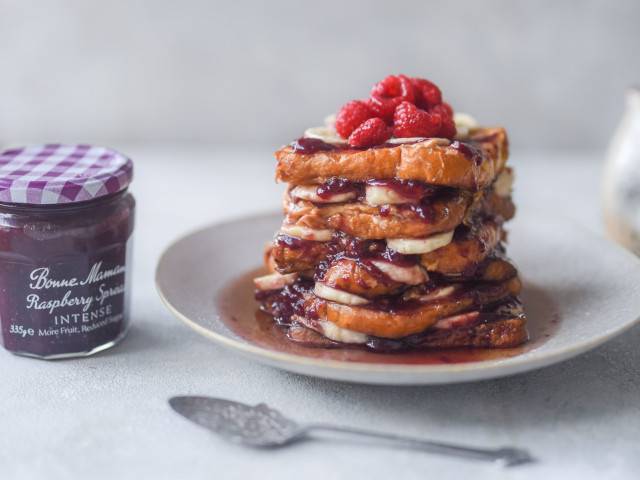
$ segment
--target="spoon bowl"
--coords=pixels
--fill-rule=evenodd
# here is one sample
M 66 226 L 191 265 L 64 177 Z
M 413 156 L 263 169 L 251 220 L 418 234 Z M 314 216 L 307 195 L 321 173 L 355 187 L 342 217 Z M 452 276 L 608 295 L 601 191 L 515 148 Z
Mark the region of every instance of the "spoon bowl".
M 262 403 L 252 406 L 229 400 L 198 396 L 178 396 L 170 399 L 169 403 L 174 410 L 195 423 L 210 430 L 235 443 L 256 447 L 278 447 L 291 442 L 304 433 L 303 429 L 294 421 L 285 417 L 279 412 Z

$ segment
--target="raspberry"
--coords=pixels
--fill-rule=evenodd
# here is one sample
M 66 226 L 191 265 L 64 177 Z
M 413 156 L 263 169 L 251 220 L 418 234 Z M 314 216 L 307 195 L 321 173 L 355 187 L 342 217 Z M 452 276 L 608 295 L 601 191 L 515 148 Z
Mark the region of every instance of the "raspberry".
M 439 135 L 437 136 L 444 138 L 452 139 L 456 136 L 457 132 L 456 128 L 455 123 L 452 117 L 443 117 Z
M 411 102 L 414 102 L 414 89 L 410 78 L 404 75 L 391 75 L 374 85 L 371 92 L 371 97 L 391 98 L 400 97 L 404 100 Z
M 401 97 L 391 98 L 371 97 L 368 102 L 369 109 L 374 112 L 375 116 L 380 117 L 388 123 L 392 123 L 394 113 L 397 106 L 403 101 Z
M 453 108 L 448 103 L 444 102 L 442 102 L 441 107 L 446 110 L 446 111 L 448 115 L 449 116 L 453 118 L 454 112 L 453 113 Z
M 374 85 L 371 92 L 369 103 L 371 110 L 378 116 L 390 123 L 392 121 L 395 108 L 403 101 L 413 102 L 415 98 L 414 88 L 409 77 L 402 75 L 391 75 Z
M 450 105 L 446 103 L 442 103 L 431 108 L 429 112 L 434 115 L 439 115 L 441 119 L 441 125 L 440 130 L 438 136 L 443 138 L 447 138 L 451 139 L 454 138 L 457 132 L 453 118 L 453 110 Z
M 348 140 L 349 146 L 362 148 L 371 147 L 383 143 L 391 137 L 391 130 L 381 118 L 370 118 L 363 123 L 351 133 Z
M 408 102 L 402 102 L 396 109 L 394 115 L 393 132 L 394 136 L 399 138 L 416 137 L 432 137 L 437 135 L 441 127 L 441 116 L 438 114 L 432 114 L 419 108 Z
M 415 103 L 418 107 L 426 110 L 430 107 L 440 104 L 442 101 L 442 95 L 440 89 L 434 84 L 426 79 L 418 78 L 412 78 L 411 82 L 413 86 L 415 94 Z
M 336 116 L 335 127 L 338 134 L 343 138 L 348 138 L 353 131 L 365 121 L 373 117 L 375 115 L 365 102 L 360 100 L 353 100 L 344 104 Z

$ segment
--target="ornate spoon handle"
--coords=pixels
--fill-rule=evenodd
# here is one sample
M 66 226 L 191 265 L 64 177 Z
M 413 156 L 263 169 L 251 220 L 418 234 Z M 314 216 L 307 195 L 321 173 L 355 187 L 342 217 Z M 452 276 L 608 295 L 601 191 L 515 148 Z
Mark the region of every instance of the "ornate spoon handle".
M 533 457 L 525 450 L 513 448 L 485 449 L 432 441 L 386 433 L 326 424 L 315 423 L 304 426 L 304 432 L 319 431 L 326 431 L 353 435 L 387 441 L 393 444 L 409 448 L 422 450 L 433 453 L 486 461 L 502 461 L 507 467 L 534 461 Z

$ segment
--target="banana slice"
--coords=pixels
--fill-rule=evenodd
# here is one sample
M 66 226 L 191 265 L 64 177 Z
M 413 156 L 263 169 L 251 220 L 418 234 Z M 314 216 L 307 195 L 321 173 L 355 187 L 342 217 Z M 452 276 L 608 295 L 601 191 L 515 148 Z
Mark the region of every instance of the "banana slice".
M 469 136 L 469 131 L 474 128 L 477 128 L 479 124 L 472 116 L 466 113 L 460 112 L 455 112 L 454 115 L 454 120 L 456 127 L 457 135 L 456 133 L 456 138 L 463 139 Z
M 392 144 L 399 144 L 417 142 L 421 141 L 426 139 L 428 137 L 392 137 L 391 139 L 387 140 L 386 144 L 387 143 Z
M 355 199 L 357 195 L 356 192 L 350 192 L 338 193 L 331 195 L 327 198 L 320 197 L 317 193 L 317 185 L 311 185 L 309 186 L 296 186 L 290 191 L 290 195 L 294 198 L 310 201 L 316 203 L 337 203 L 344 202 Z
M 392 280 L 398 282 L 410 285 L 417 285 L 425 282 L 428 280 L 428 276 L 422 267 L 416 265 L 409 267 L 401 267 L 385 261 L 374 260 L 370 262 L 377 268 L 385 274 Z
M 451 144 L 450 140 L 445 138 L 435 137 L 430 138 L 428 137 L 392 137 L 385 143 L 393 144 L 397 144 L 418 143 L 419 141 L 421 147 L 428 146 L 426 147 L 439 146 L 446 146 Z
M 325 126 L 335 130 L 335 127 L 336 115 L 334 112 L 333 114 L 327 115 L 324 119 L 324 124 Z
M 283 225 L 281 228 L 280 233 L 305 240 L 318 241 L 327 241 L 331 240 L 334 231 L 329 229 L 318 229 L 318 230 L 296 225 Z
M 402 195 L 389 187 L 377 185 L 367 185 L 365 188 L 365 199 L 366 203 L 372 206 L 378 206 L 390 204 L 402 204 L 414 202 L 414 199 L 409 198 Z
M 424 254 L 438 249 L 451 243 L 453 237 L 454 231 L 445 232 L 425 238 L 417 239 L 387 239 L 387 245 L 393 250 L 399 253 L 406 254 Z
M 255 287 L 259 290 L 265 291 L 272 290 L 278 290 L 293 283 L 298 277 L 298 273 L 281 274 L 276 272 L 274 273 L 258 277 L 253 280 Z
M 303 136 L 306 138 L 313 138 L 318 139 L 330 144 L 346 144 L 345 139 L 339 136 L 335 130 L 331 127 L 327 126 L 321 126 L 309 128 L 305 131 Z
M 443 330 L 463 327 L 470 326 L 477 320 L 480 315 L 480 311 L 473 311 L 465 313 L 456 315 L 438 320 L 431 328 Z
M 316 282 L 314 288 L 315 295 L 321 298 L 338 303 L 346 305 L 363 305 L 369 303 L 367 299 L 344 291 L 333 288 L 319 282 Z
M 442 287 L 432 291 L 427 294 L 420 297 L 420 301 L 426 302 L 438 299 L 444 298 L 453 294 L 458 288 L 458 286 L 453 285 L 445 287 Z
M 359 344 L 363 344 L 368 341 L 368 337 L 366 334 L 343 328 L 338 326 L 332 322 L 324 320 L 319 322 L 320 327 L 324 336 L 334 341 L 345 343 Z
M 493 189 L 496 194 L 501 197 L 507 197 L 512 194 L 512 189 L 514 178 L 513 171 L 509 168 L 504 168 L 498 176 L 493 185 Z

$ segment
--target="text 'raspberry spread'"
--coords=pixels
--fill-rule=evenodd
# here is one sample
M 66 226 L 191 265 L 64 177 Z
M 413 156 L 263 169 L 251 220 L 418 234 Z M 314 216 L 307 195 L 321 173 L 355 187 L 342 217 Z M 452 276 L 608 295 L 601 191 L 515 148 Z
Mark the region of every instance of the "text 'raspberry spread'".
M 134 223 L 135 201 L 127 189 L 132 179 L 133 166 L 131 160 L 116 151 L 96 146 L 48 144 L 8 150 L 0 153 L 0 319 L 3 347 L 14 353 L 43 358 L 59 358 L 89 355 L 113 346 L 125 335 L 128 324 L 131 242 Z

